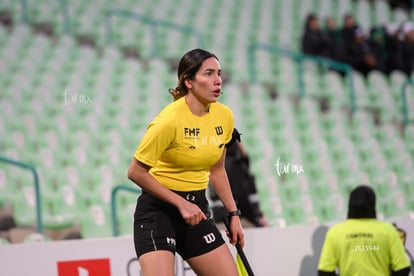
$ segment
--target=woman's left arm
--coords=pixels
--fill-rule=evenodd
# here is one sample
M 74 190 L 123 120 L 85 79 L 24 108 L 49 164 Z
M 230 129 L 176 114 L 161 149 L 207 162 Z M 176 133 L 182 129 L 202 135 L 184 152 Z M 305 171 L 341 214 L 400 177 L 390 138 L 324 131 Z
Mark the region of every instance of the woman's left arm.
M 237 207 L 232 194 L 231 189 L 227 175 L 224 165 L 226 153 L 226 149 L 224 149 L 223 153 L 220 159 L 210 170 L 210 181 L 216 193 L 222 202 L 224 206 L 229 212 L 236 211 Z M 243 248 L 244 245 L 244 236 L 243 231 L 241 225 L 239 216 L 231 216 L 230 227 L 232 234 L 229 238 L 230 238 L 230 243 L 235 244 L 238 240 Z

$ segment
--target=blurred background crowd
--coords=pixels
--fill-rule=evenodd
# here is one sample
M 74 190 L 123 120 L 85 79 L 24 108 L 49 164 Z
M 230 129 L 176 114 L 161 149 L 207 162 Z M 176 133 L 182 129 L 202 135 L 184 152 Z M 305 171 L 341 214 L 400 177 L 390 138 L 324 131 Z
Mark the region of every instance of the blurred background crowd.
M 302 38 L 302 51 L 306 54 L 327 58 L 348 64 L 366 76 L 371 71 L 376 70 L 388 75 L 395 70 L 403 72 L 409 77 L 413 71 L 414 65 L 414 23 L 410 21 L 395 23 L 389 23 L 372 27 L 368 30 L 361 27 L 352 14 L 344 14 L 341 22 L 336 22 L 333 17 L 319 18 L 315 13 L 310 13 L 306 18 L 304 24 L 304 30 Z M 390 1 L 391 8 L 397 8 L 411 9 L 412 1 Z

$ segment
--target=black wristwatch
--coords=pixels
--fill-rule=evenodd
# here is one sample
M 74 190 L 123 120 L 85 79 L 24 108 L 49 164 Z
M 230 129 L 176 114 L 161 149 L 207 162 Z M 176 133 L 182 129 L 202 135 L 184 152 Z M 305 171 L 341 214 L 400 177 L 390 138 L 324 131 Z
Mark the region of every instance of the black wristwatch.
M 241 216 L 241 212 L 238 208 L 237 210 L 229 212 L 228 213 L 228 217 L 237 216 Z

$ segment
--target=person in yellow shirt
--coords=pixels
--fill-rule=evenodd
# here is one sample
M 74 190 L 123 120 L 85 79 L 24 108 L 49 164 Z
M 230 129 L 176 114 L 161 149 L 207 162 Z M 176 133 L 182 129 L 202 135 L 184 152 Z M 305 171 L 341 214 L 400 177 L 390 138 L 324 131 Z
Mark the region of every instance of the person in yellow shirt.
M 327 275 L 336 275 L 336 268 L 341 276 L 386 276 L 390 275 L 395 276 L 402 276 L 409 275 L 410 270 L 408 258 L 405 253 L 404 247 L 397 230 L 391 223 L 380 221 L 376 219 L 376 208 L 375 210 L 376 197 L 374 191 L 368 186 L 362 185 L 351 191 L 349 199 L 348 219 L 330 228 L 326 235 L 321 254 L 318 267 L 318 275 L 322 276 Z
M 148 126 L 145 134 L 137 148 L 128 170 L 128 178 L 141 187 L 143 193 L 138 197 L 134 218 L 134 245 L 143 276 L 174 275 L 174 256 L 177 251 L 198 275 L 237 275 L 236 265 L 230 251 L 210 215 L 206 193 L 209 180 L 231 217 L 230 243 L 235 244 L 238 240 L 243 246 L 244 236 L 239 217 L 240 213 L 233 198 L 224 166 L 226 147 L 232 143 L 232 135 L 234 128 L 233 112 L 226 106 L 218 102 L 221 91 L 221 66 L 217 57 L 210 52 L 200 49 L 195 49 L 188 52 L 181 58 L 178 68 L 178 87 L 169 90 L 175 100 L 163 109 Z

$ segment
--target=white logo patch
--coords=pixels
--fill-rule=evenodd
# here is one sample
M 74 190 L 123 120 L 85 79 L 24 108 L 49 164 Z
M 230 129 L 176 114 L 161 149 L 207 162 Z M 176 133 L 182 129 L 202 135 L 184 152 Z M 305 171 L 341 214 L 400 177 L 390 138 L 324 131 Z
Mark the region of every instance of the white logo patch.
M 215 235 L 213 234 L 215 233 L 210 233 L 202 237 L 205 239 L 205 240 L 207 244 L 209 244 L 215 241 L 216 239 Z

